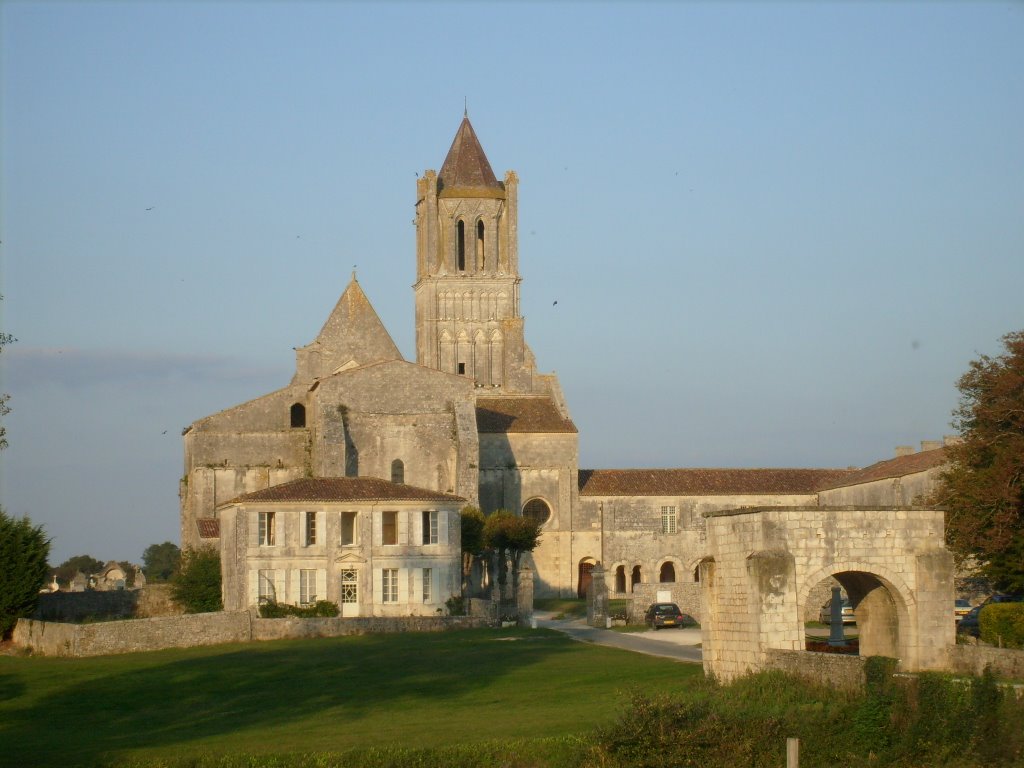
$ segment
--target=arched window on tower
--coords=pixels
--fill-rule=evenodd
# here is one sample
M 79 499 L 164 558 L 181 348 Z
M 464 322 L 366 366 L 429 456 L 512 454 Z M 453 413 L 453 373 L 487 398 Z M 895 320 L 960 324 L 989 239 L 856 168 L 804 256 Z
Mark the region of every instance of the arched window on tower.
M 457 265 L 458 271 L 465 271 L 465 253 L 466 249 L 465 236 L 465 221 L 459 220 L 457 224 L 456 231 Z
M 293 428 L 304 428 L 306 425 L 306 413 L 304 405 L 300 403 L 296 403 L 291 406 L 290 413 L 290 426 Z
M 477 222 L 476 243 L 476 262 L 478 271 L 483 271 L 485 267 L 484 245 L 485 239 L 485 229 L 484 222 L 481 220 Z
M 391 464 L 391 482 L 397 484 L 404 484 L 404 463 L 399 459 L 394 459 Z

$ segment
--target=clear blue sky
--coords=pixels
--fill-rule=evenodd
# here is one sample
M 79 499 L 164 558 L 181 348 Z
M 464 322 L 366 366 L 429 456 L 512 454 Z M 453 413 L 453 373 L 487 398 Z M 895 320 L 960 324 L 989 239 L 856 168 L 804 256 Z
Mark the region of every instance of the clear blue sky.
M 1024 3 L 247 3 L 3 2 L 2 21 L 2 321 L 19 340 L 0 355 L 0 390 L 12 394 L 8 449 L 0 456 L 3 506 L 43 524 L 54 538 L 53 561 L 80 553 L 138 561 L 147 544 L 178 539 L 178 482 L 183 469 L 181 429 L 198 418 L 278 388 L 291 378 L 294 348 L 312 341 L 357 264 L 360 282 L 406 357 L 413 360 L 414 174 L 440 166 L 468 101 L 470 117 L 497 175 L 514 168 L 520 176 L 520 254 L 527 336 L 542 370 L 557 370 L 580 434 L 581 466 L 862 466 L 892 455 L 893 446 L 947 435 L 957 379 L 977 353 L 998 353 L 1000 336 L 1024 324 Z

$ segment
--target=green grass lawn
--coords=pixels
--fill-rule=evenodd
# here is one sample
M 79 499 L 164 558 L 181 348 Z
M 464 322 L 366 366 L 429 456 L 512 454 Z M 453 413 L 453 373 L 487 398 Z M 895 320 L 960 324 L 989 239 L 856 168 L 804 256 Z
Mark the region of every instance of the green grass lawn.
M 334 752 L 375 747 L 431 747 L 505 739 L 540 739 L 586 733 L 621 710 L 628 690 L 670 691 L 702 677 L 701 667 L 575 642 L 560 633 L 545 630 L 491 629 L 444 633 L 382 635 L 222 646 L 83 659 L 0 657 L 0 766 L 81 765 L 137 759 L 186 761 L 199 755 Z

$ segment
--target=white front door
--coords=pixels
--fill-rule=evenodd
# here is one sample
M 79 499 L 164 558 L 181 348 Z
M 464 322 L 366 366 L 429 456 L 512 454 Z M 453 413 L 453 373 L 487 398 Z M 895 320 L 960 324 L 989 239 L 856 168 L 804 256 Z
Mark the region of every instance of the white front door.
M 341 596 L 340 605 L 342 617 L 354 617 L 359 616 L 359 593 L 358 580 L 359 572 L 355 569 L 344 569 L 341 573 Z

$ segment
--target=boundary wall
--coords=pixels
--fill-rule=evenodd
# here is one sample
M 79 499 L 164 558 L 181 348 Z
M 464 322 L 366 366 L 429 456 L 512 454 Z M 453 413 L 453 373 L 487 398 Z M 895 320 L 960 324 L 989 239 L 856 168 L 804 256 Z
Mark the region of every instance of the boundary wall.
M 69 657 L 82 657 L 151 651 L 164 649 L 292 638 L 327 637 L 404 632 L 433 632 L 490 626 L 491 622 L 485 619 L 469 617 L 390 617 L 261 619 L 248 611 L 199 614 L 83 624 L 69 624 L 20 619 L 15 627 L 12 639 L 15 645 L 39 655 Z

